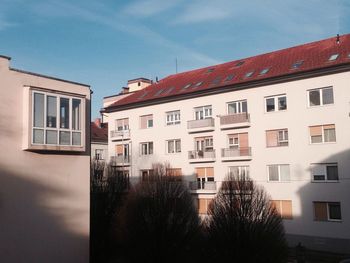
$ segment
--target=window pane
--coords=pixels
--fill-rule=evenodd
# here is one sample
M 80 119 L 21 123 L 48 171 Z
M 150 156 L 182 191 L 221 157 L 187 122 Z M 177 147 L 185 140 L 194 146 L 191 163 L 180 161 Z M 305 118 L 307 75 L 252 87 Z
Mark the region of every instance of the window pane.
M 328 204 L 329 210 L 329 219 L 337 220 L 341 220 L 341 213 L 340 204 L 338 203 L 330 203 Z
M 72 129 L 75 130 L 80 130 L 80 111 L 81 100 L 77 99 L 73 99 L 72 102 Z
M 336 129 L 324 129 L 324 138 L 325 142 L 334 142 L 336 141 L 335 130 Z
M 279 97 L 278 100 L 278 110 L 286 110 L 287 108 L 287 99 L 284 95 L 284 97 Z
M 172 141 L 168 141 L 168 153 L 174 153 L 174 141 L 170 140 Z
M 47 119 L 46 123 L 47 127 L 57 128 L 55 127 L 57 127 L 56 122 L 57 124 L 57 98 L 53 96 L 47 96 Z
M 176 152 L 181 152 L 181 140 L 176 140 Z
M 266 99 L 266 111 L 269 112 L 274 111 L 275 109 L 275 99 L 273 98 L 270 98 Z
M 60 140 L 60 145 L 70 145 L 70 132 L 62 131 L 60 133 L 60 137 L 59 142 Z
M 269 166 L 269 181 L 277 181 L 279 180 L 278 171 L 278 166 L 276 165 L 273 165 Z
M 328 219 L 327 216 L 327 203 L 321 202 L 314 202 L 314 210 L 315 220 L 320 221 L 326 221 Z
M 33 143 L 43 144 L 44 142 L 44 130 L 36 129 L 34 129 L 33 132 Z
M 236 107 L 235 103 L 231 103 L 229 104 L 228 105 L 228 114 L 232 114 L 236 113 Z
M 65 98 L 60 98 L 60 128 L 70 129 L 69 128 L 69 99 Z
M 49 144 L 57 144 L 57 131 L 55 131 L 47 130 L 46 133 L 46 143 Z
M 318 90 L 311 90 L 313 91 L 309 91 L 309 100 L 310 106 L 315 106 L 320 105 L 320 91 Z
M 322 90 L 323 102 L 323 104 L 332 104 L 334 103 L 333 92 L 333 88 L 326 88 Z
M 34 94 L 34 127 L 44 127 L 44 96 L 43 94 L 35 93 Z
M 316 182 L 317 181 L 325 180 L 325 169 L 324 165 L 312 165 L 312 172 L 313 178 Z
M 338 180 L 338 167 L 336 166 L 327 166 L 327 180 Z
M 81 133 L 79 132 L 73 132 L 72 135 L 72 144 L 75 145 L 81 145 Z
M 150 142 L 149 145 L 149 154 L 153 154 L 153 142 Z
M 290 181 L 290 172 L 289 165 L 280 165 L 280 175 L 281 181 Z
M 247 113 L 248 112 L 247 109 L 247 101 L 243 101 L 242 104 L 242 112 Z
M 148 127 L 153 127 L 153 119 L 149 119 L 148 122 Z
M 311 143 L 322 143 L 322 136 L 320 135 L 316 136 L 311 136 Z

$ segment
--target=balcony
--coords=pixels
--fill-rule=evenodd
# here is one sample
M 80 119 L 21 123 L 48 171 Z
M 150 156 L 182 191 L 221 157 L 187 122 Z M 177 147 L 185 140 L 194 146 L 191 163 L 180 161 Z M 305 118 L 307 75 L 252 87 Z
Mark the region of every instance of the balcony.
M 214 150 L 200 151 L 189 151 L 188 156 L 190 164 L 191 163 L 208 162 L 215 162 L 215 150 L 213 149 Z
M 128 130 L 112 130 L 110 133 L 110 137 L 112 141 L 118 141 L 129 140 L 130 138 L 130 131 Z
M 112 166 L 130 166 L 130 158 L 129 154 L 128 156 L 124 156 L 120 155 L 122 156 L 112 156 L 110 161 L 111 161 Z
M 194 182 L 189 182 L 189 185 L 190 191 L 197 193 L 211 193 L 215 194 L 217 189 L 216 182 L 214 181 L 204 181 L 206 182 L 200 181 L 192 181 Z
M 214 118 L 205 118 L 207 119 L 195 120 L 191 120 L 187 122 L 188 130 L 189 133 L 203 132 L 206 131 L 213 131 L 215 128 L 215 122 Z
M 221 149 L 221 153 L 222 161 L 243 161 L 247 160 L 247 161 L 252 159 L 251 152 L 251 147 L 237 147 L 235 148 L 225 148 Z
M 221 129 L 230 129 L 239 128 L 250 127 L 250 114 L 246 113 L 239 113 L 237 114 L 232 114 L 219 116 L 220 118 L 220 125 Z

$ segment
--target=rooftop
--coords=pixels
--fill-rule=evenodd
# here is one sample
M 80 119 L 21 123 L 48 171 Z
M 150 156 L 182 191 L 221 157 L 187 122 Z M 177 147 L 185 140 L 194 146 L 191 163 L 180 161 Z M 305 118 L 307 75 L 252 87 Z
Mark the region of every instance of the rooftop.
M 262 80 L 267 80 L 296 75 L 317 70 L 331 68 L 342 65 L 350 64 L 350 34 L 346 34 L 338 37 L 334 37 L 268 53 L 207 67 L 167 76 L 159 81 L 116 102 L 107 107 L 105 111 L 111 111 L 126 107 L 137 107 L 147 102 L 152 102 L 157 103 L 163 100 L 172 99 L 186 95 L 191 96 L 208 91 L 208 92 L 224 88 L 229 87 L 233 90 L 243 84 L 262 82 Z
M 99 121 L 94 121 L 96 122 L 91 122 L 91 141 L 92 143 L 97 142 L 103 142 L 107 143 L 108 141 L 108 124 L 106 123 L 99 123 Z

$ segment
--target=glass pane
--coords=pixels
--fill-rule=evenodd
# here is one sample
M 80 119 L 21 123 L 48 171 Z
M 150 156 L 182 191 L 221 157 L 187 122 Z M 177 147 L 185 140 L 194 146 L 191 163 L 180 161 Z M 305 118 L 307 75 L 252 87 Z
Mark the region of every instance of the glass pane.
M 229 104 L 228 105 L 228 114 L 232 114 L 236 113 L 236 107 L 235 103 L 231 103 Z
M 287 108 L 287 98 L 285 97 L 279 97 L 278 100 L 278 109 L 281 110 L 286 110 Z
M 47 117 L 46 126 L 49 127 L 55 128 L 57 127 L 56 122 L 57 124 L 57 98 L 53 96 L 47 96 Z
M 72 126 L 73 130 L 79 130 L 81 129 L 80 124 L 80 110 L 81 100 L 79 99 L 73 99 L 72 102 Z
M 278 166 L 276 165 L 272 165 L 268 167 L 269 169 L 269 181 L 277 181 L 279 180 L 278 171 Z
M 247 101 L 243 101 L 242 104 L 242 112 L 247 113 L 248 112 L 247 109 Z
M 281 181 L 290 181 L 290 172 L 289 165 L 280 165 L 280 175 Z
M 44 96 L 43 94 L 35 93 L 34 94 L 34 127 L 44 127 Z
M 176 142 L 176 152 L 181 152 L 181 142 L 182 141 L 178 140 Z
M 333 92 L 333 88 L 326 88 L 322 90 L 323 102 L 323 104 L 332 104 L 334 103 Z
M 275 102 L 274 98 L 270 98 L 266 99 L 266 111 L 269 112 L 274 111 L 275 109 Z
M 70 132 L 62 131 L 61 130 L 60 135 L 59 144 L 62 145 L 70 145 Z
M 309 100 L 310 106 L 315 106 L 320 105 L 320 94 L 319 90 L 312 90 L 314 91 L 309 91 Z
M 322 143 L 322 136 L 320 135 L 316 135 L 318 136 L 311 136 L 311 143 Z
M 55 131 L 47 130 L 46 133 L 46 143 L 49 144 L 57 144 L 57 131 Z
M 329 210 L 329 219 L 337 220 L 341 220 L 341 213 L 340 204 L 338 203 L 330 203 L 328 204 Z
M 327 166 L 327 180 L 338 180 L 338 167 L 336 166 Z
M 65 98 L 60 98 L 60 128 L 70 129 L 69 128 L 69 99 Z
M 75 145 L 81 145 L 81 133 L 79 132 L 73 132 L 72 135 L 72 144 Z
M 168 141 L 168 153 L 174 153 L 174 141 Z
M 33 132 L 33 143 L 44 144 L 44 130 L 36 129 L 34 129 Z
M 150 142 L 149 145 L 149 154 L 153 154 L 153 142 Z
M 153 119 L 149 119 L 151 120 L 148 120 L 148 127 L 153 127 Z
M 325 129 L 324 132 L 324 136 L 325 142 L 335 142 L 336 140 L 335 129 Z

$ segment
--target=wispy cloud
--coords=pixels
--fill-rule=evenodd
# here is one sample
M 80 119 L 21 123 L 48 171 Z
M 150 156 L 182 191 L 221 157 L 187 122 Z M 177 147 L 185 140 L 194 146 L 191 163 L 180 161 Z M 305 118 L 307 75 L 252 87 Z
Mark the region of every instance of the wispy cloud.
M 145 17 L 152 16 L 170 9 L 176 6 L 183 1 L 181 0 L 174 0 L 170 1 L 158 0 L 144 0 L 140 1 L 135 1 L 128 5 L 127 5 L 123 11 L 126 14 L 134 16 L 138 16 Z

